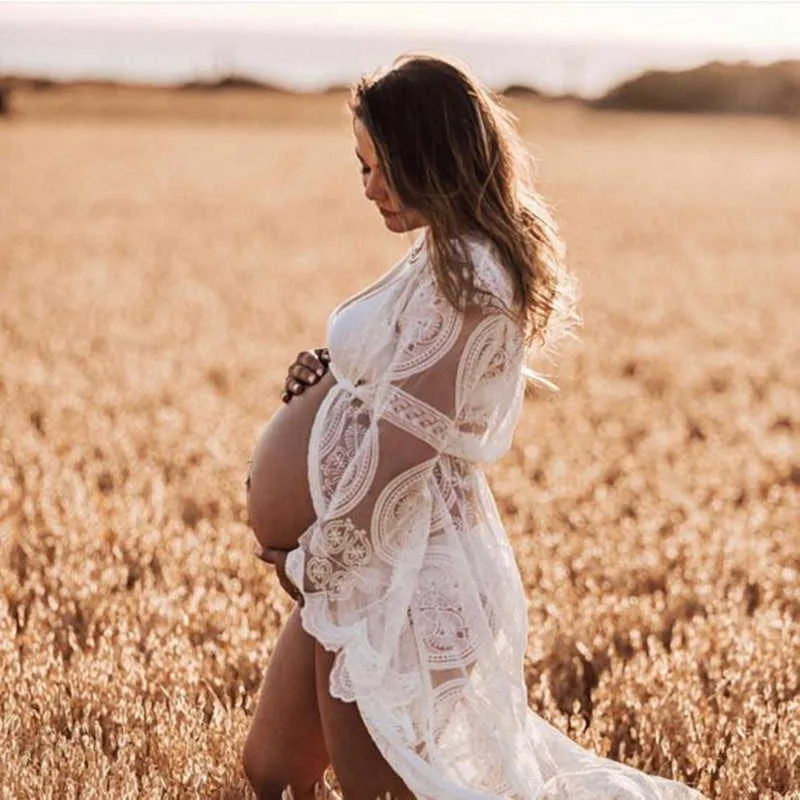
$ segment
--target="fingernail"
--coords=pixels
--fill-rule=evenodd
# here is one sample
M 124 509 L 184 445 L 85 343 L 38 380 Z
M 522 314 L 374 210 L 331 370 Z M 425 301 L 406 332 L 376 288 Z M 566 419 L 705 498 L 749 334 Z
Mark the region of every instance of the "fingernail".
M 323 369 L 321 368 L 317 368 L 316 371 L 316 373 L 318 377 L 322 377 L 323 373 Z

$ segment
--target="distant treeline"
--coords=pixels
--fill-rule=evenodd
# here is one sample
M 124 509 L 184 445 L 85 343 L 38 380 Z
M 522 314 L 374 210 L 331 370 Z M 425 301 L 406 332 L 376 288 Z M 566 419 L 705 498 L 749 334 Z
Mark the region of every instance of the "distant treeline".
M 800 116 L 800 60 L 784 60 L 765 65 L 755 65 L 749 62 L 727 63 L 714 61 L 698 67 L 681 71 L 647 71 L 616 86 L 599 99 L 586 100 L 570 95 L 549 95 L 529 86 L 512 84 L 500 92 L 507 97 L 534 97 L 544 100 L 571 99 L 595 108 L 661 111 L 771 114 Z M 129 84 L 108 80 L 82 80 L 61 82 L 47 78 L 0 75 L 0 115 L 10 111 L 9 97 L 12 90 L 49 91 L 64 87 L 144 87 L 140 84 Z M 204 91 L 249 90 L 290 94 L 295 93 L 278 85 L 242 75 L 230 74 L 213 80 L 198 80 L 181 83 L 170 88 L 182 91 Z M 344 92 L 349 87 L 338 85 L 329 87 L 328 92 Z
M 600 99 L 589 102 L 593 107 L 619 109 L 695 112 L 714 112 L 772 114 L 800 116 L 800 60 L 784 60 L 761 66 L 747 62 L 727 63 L 716 61 L 695 68 L 682 71 L 648 71 L 615 87 Z

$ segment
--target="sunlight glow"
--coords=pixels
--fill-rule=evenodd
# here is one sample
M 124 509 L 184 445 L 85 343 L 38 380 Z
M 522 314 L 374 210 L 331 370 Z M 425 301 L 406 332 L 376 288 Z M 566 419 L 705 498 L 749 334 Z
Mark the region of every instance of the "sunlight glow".
M 800 49 L 800 3 L 753 2 L 603 2 L 599 0 L 579 2 L 339 2 L 193 2 L 189 0 L 166 2 L 56 2 L 5 2 L 0 5 L 0 22 L 56 22 L 61 24 L 94 22 L 124 26 L 139 25 L 203 27 L 238 26 L 302 29 L 348 28 L 372 32 L 420 32 L 458 36 L 488 36 L 507 38 L 538 38 L 696 45 L 706 44 L 724 47 Z

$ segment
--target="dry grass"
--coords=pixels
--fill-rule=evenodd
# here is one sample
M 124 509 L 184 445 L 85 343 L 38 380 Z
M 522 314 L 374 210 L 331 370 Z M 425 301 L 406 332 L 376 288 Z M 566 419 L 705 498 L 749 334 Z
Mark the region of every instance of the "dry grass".
M 16 117 L 0 126 L 0 426 L 0 795 L 4 798 L 236 798 L 248 796 L 239 756 L 264 669 L 290 605 L 254 551 L 244 512 L 243 477 L 257 430 L 275 409 L 286 368 L 299 349 L 322 344 L 329 309 L 386 269 L 407 243 L 389 235 L 363 200 L 347 122 L 331 99 L 238 97 L 238 114 L 212 112 L 213 124 L 166 114 L 158 120 L 68 116 L 65 104 L 56 112 L 40 97 L 15 95 Z M 715 799 L 797 797 L 800 790 L 799 486 L 800 362 L 798 355 L 800 144 L 797 126 L 780 120 L 623 115 L 531 101 L 512 103 L 542 163 L 543 186 L 556 205 L 585 294 L 584 344 L 564 352 L 559 395 L 530 397 L 510 455 L 488 472 L 530 593 L 530 631 L 526 674 L 532 707 L 585 746 L 651 772 L 685 780 Z

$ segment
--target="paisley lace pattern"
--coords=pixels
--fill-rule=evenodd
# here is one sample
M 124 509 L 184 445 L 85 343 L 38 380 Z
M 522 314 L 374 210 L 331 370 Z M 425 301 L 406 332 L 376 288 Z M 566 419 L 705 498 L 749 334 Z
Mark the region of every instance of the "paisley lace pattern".
M 417 267 L 400 271 L 378 291 L 386 293 L 385 316 L 361 334 L 337 338 L 338 349 L 330 348 L 336 382 L 317 411 L 309 442 L 308 475 L 317 518 L 287 557 L 287 574 L 304 595 L 301 619 L 305 630 L 336 655 L 329 683 L 332 696 L 357 703 L 369 732 L 386 759 L 418 797 L 438 800 L 579 798 L 698 798 L 702 795 L 676 782 L 646 774 L 586 751 L 528 708 L 523 666 L 526 646 L 527 603 L 515 558 L 482 468 L 507 453 L 524 400 L 524 336 L 512 312 L 513 282 L 488 243 L 473 237 L 467 240 L 477 285 L 489 291 L 459 312 L 440 292 L 424 249 Z M 378 353 L 389 350 L 390 362 L 378 368 Z M 358 299 L 339 308 L 344 315 L 358 306 Z

